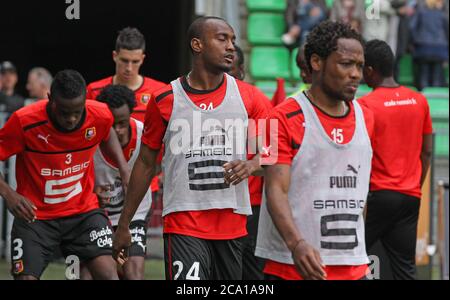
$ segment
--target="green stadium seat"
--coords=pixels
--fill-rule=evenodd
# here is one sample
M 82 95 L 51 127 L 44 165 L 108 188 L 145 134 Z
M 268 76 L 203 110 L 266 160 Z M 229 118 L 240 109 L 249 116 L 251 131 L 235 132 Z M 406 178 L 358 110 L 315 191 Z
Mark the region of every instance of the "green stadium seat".
M 274 79 L 273 81 L 257 81 L 255 82 L 255 86 L 259 88 L 267 97 L 271 99 L 277 87 L 277 83 Z
M 433 121 L 433 127 L 435 134 L 435 148 L 434 152 L 437 157 L 444 157 L 448 159 L 449 155 L 449 124 L 448 119 L 445 121 L 436 121 L 438 122 Z
M 427 98 L 434 98 L 447 99 L 448 102 L 449 96 L 449 89 L 446 87 L 427 87 L 423 89 L 422 92 Z
M 250 70 L 252 77 L 258 80 L 267 80 L 279 78 L 290 79 L 289 64 L 289 52 L 286 48 L 282 47 L 254 47 L 251 52 L 250 61 Z
M 282 14 L 266 13 L 253 13 L 249 15 L 248 24 L 248 38 L 249 42 L 253 45 L 282 45 L 281 37 L 285 30 L 285 22 L 284 18 Z
M 334 0 L 326 0 L 325 2 L 328 9 L 331 9 L 333 5 Z
M 405 86 L 408 88 L 412 90 L 417 92 L 418 91 L 416 87 L 414 86 Z
M 413 80 L 414 82 L 413 75 L 413 66 L 412 59 L 411 55 L 408 54 L 401 57 L 399 67 L 399 71 L 398 82 L 403 85 L 413 85 Z
M 448 122 L 449 114 L 449 101 L 447 97 L 447 99 L 433 98 L 427 98 L 430 109 L 430 114 L 433 119 L 439 118 L 440 119 L 447 119 Z
M 296 59 L 298 52 L 298 50 L 300 49 L 296 48 L 292 51 L 291 56 L 291 61 L 290 66 L 291 76 L 294 81 L 298 81 L 301 80 L 300 74 L 300 70 L 297 65 L 296 60 Z
M 247 8 L 249 12 L 263 11 L 274 12 L 284 12 L 286 8 L 286 0 L 246 0 L 246 2 Z
M 363 96 L 371 92 L 372 92 L 372 88 L 371 88 L 365 84 L 360 84 L 356 93 L 356 97 L 358 98 Z

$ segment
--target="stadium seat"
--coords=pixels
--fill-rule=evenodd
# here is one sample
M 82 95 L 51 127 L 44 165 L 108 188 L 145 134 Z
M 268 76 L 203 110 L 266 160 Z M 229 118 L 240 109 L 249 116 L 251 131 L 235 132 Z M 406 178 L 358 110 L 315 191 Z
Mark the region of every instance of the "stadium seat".
M 290 79 L 289 64 L 289 52 L 286 48 L 282 47 L 254 47 L 251 52 L 250 61 L 250 71 L 253 78 L 259 80 L 274 80 L 278 77 L 286 79 Z
M 363 96 L 367 94 L 372 91 L 372 88 L 371 88 L 365 84 L 360 84 L 358 87 L 358 89 L 356 93 L 356 97 L 358 98 Z
M 411 55 L 408 54 L 401 57 L 399 65 L 399 71 L 398 82 L 403 85 L 413 85 L 413 80 L 414 82 L 413 75 L 413 68 L 412 59 Z
M 263 11 L 274 12 L 284 12 L 286 8 L 286 0 L 246 0 L 246 2 L 247 8 L 249 12 Z
M 296 59 L 298 52 L 298 50 L 300 49 L 296 48 L 292 51 L 291 56 L 291 61 L 290 66 L 291 76 L 294 81 L 298 81 L 301 80 L 300 74 L 300 70 L 297 65 L 296 60 Z
M 439 121 L 437 122 L 433 121 L 433 127 L 435 134 L 435 150 L 434 152 L 437 157 L 444 157 L 448 159 L 449 153 L 449 124 L 448 119 L 445 121 Z
M 325 3 L 326 1 L 326 5 L 328 9 L 331 9 L 333 5 L 334 0 L 326 0 Z
M 427 87 L 423 89 L 422 92 L 427 98 L 432 98 L 447 99 L 448 102 L 449 96 L 449 89 L 446 87 Z
M 430 109 L 430 114 L 433 119 L 439 118 L 442 119 L 447 119 L 448 121 L 449 115 L 449 101 L 447 97 L 447 99 L 433 98 L 427 98 Z
M 248 24 L 248 38 L 249 42 L 253 45 L 282 45 L 281 37 L 285 30 L 285 23 L 284 18 L 282 14 L 266 13 L 253 13 L 249 15 Z
M 271 99 L 277 87 L 277 83 L 274 79 L 273 81 L 257 81 L 255 82 L 255 86 L 259 88 L 265 95 Z

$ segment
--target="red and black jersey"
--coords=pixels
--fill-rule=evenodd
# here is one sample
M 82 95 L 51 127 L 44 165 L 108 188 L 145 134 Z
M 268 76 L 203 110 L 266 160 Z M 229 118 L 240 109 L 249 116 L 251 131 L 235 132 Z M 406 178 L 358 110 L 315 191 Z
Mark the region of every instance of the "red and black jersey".
M 231 239 L 243 236 L 247 233 L 246 228 L 246 215 L 234 214 L 233 209 L 214 209 L 202 211 L 185 211 L 167 214 L 164 218 L 164 232 L 182 234 L 207 239 Z M 153 94 L 147 108 L 144 130 L 142 142 L 152 149 L 160 149 L 162 146 L 162 142 L 172 111 L 174 98 L 173 95 L 172 86 L 169 84 Z M 263 119 L 267 117 L 270 101 L 263 93 L 253 86 L 242 81 L 236 80 L 237 85 L 249 118 L 254 120 Z M 226 92 L 226 75 L 221 84 L 215 89 L 208 91 L 200 91 L 192 89 L 187 83 L 184 77 L 180 79 L 184 89 L 189 97 L 197 106 L 206 110 L 213 109 L 222 103 Z M 260 191 L 263 186 L 257 186 L 254 190 Z M 256 184 L 261 184 L 261 181 L 256 181 Z
M 304 122 L 305 121 L 302 109 L 297 101 L 292 98 L 288 98 L 274 109 L 267 120 L 267 126 L 270 127 L 270 122 L 275 120 L 278 124 L 277 137 L 278 151 L 276 159 L 276 164 L 284 164 L 291 165 L 294 158 L 300 149 L 305 131 Z M 349 109 L 347 115 L 340 117 L 335 117 L 331 116 L 316 106 L 311 102 L 323 128 L 331 139 L 340 144 L 345 144 L 351 141 L 356 128 L 355 113 L 353 103 L 348 103 Z M 330 280 L 350 279 L 359 279 L 366 275 L 368 268 L 366 264 L 359 266 L 326 266 L 325 270 Z M 302 278 L 294 265 L 285 264 L 267 259 L 264 272 L 288 280 L 298 280 Z M 366 108 L 362 107 L 364 117 L 368 134 L 373 145 L 374 117 L 372 112 Z M 270 130 L 267 130 L 266 141 L 270 140 Z
M 136 99 L 136 106 L 131 116 L 138 120 L 144 122 L 144 118 L 147 105 L 150 99 L 153 92 L 167 85 L 166 84 L 148 77 L 143 77 L 143 83 L 138 89 L 134 91 Z M 94 82 L 90 83 L 87 87 L 87 93 L 86 98 L 95 100 L 101 92 L 103 88 L 109 85 L 113 84 L 113 76 Z
M 52 120 L 48 100 L 42 100 L 16 111 L 0 131 L 0 160 L 4 160 L 17 153 L 16 166 L 17 192 L 33 202 L 37 208 L 36 215 L 37 219 L 52 219 L 79 214 L 98 208 L 98 201 L 96 196 L 93 192 L 94 186 L 94 175 L 93 156 L 100 142 L 110 139 L 109 135 L 113 122 L 113 116 L 105 104 L 88 100 L 80 122 L 74 130 L 66 131 L 60 127 Z

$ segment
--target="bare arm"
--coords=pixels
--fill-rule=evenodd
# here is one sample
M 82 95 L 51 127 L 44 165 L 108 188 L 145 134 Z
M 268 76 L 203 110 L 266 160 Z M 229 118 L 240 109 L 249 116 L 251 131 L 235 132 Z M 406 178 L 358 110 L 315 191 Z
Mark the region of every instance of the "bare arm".
M 296 266 L 301 275 L 306 279 L 325 279 L 326 274 L 323 268 L 319 252 L 308 244 L 304 239 L 302 234 L 295 224 L 288 198 L 288 193 L 290 182 L 290 165 L 277 164 L 265 167 L 265 177 L 267 204 L 268 211 L 276 227 L 292 254 L 293 259 Z
M 33 222 L 35 218 L 35 210 L 37 209 L 33 203 L 15 191 L 8 185 L 0 174 L 0 195 L 5 199 L 7 207 L 10 211 L 16 218 L 20 218 L 25 220 L 29 222 Z
M 111 158 L 117 163 L 124 188 L 127 193 L 127 188 L 130 176 L 130 170 L 126 160 L 123 154 L 122 149 L 115 131 L 111 127 L 110 132 L 110 136 L 108 140 L 101 143 L 100 144 L 101 151 Z
M 432 135 L 430 134 L 425 134 L 427 135 L 423 135 L 423 140 L 421 154 L 420 158 L 421 160 L 422 167 L 421 182 L 421 186 L 422 186 L 424 182 L 429 168 L 431 163 L 432 149 Z
M 129 185 L 130 188 L 125 200 L 123 209 L 120 218 L 118 226 L 122 226 L 127 228 L 139 205 L 147 192 L 150 185 L 151 181 L 155 174 L 156 166 L 156 159 L 158 151 L 151 149 L 142 143 L 139 155 L 135 163 L 132 171 Z
M 151 180 L 155 174 L 156 162 L 158 151 L 149 148 L 144 144 L 142 144 L 139 155 L 135 163 L 132 171 L 129 185 L 130 187 L 125 199 L 123 209 L 120 217 L 113 244 L 113 258 L 121 264 L 123 264 L 126 260 L 127 255 L 124 251 L 131 245 L 131 237 L 129 231 L 129 225 L 138 207 L 149 188 Z

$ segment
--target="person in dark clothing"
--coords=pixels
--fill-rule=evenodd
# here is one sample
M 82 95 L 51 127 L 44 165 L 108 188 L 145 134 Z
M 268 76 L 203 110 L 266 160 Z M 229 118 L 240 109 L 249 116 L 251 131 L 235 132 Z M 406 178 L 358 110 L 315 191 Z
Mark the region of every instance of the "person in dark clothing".
M 15 93 L 15 87 L 18 80 L 17 71 L 15 67 L 10 61 L 5 61 L 0 64 L 1 81 L 2 81 L 0 94 L 3 93 L 0 97 L 0 107 L 4 112 L 12 113 L 20 108 L 24 105 L 24 98 L 21 96 Z
M 410 28 L 413 45 L 414 46 L 413 55 L 414 60 L 418 63 L 419 68 L 416 81 L 418 85 L 417 88 L 421 90 L 426 87 L 431 86 L 446 86 L 445 82 L 443 64 L 448 61 L 448 20 L 445 15 L 443 0 L 426 0 L 424 4 L 419 4 L 416 9 L 416 13 L 412 17 L 410 23 Z

